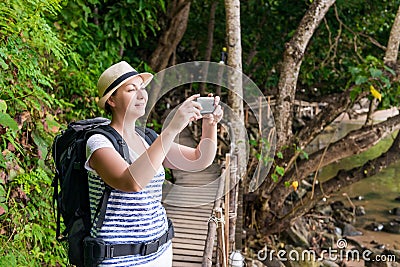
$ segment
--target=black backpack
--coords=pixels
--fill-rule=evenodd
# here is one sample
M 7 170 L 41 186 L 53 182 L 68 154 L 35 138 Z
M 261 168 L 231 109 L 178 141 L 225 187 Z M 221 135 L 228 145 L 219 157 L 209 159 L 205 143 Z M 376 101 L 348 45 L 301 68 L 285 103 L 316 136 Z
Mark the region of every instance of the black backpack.
M 89 201 L 88 173 L 84 166 L 86 159 L 86 143 L 90 136 L 94 134 L 101 134 L 107 137 L 112 143 L 114 147 L 126 161 L 130 164 L 129 153 L 128 147 L 119 133 L 109 125 L 110 120 L 100 117 L 96 118 L 78 121 L 69 124 L 66 130 L 55 137 L 52 147 L 52 154 L 55 164 L 56 174 L 53 180 L 53 207 L 56 202 L 56 238 L 61 241 L 68 240 L 68 256 L 70 263 L 79 266 L 83 266 L 84 259 L 83 254 L 83 239 L 87 236 L 89 236 L 92 225 Z M 97 208 L 95 218 L 99 217 L 96 227 L 100 228 L 103 222 L 105 215 L 107 200 L 113 188 L 106 185 L 103 195 Z M 157 137 L 157 135 L 153 130 L 146 128 L 135 127 L 137 132 L 143 137 L 150 146 Z M 66 229 L 61 233 L 61 216 Z

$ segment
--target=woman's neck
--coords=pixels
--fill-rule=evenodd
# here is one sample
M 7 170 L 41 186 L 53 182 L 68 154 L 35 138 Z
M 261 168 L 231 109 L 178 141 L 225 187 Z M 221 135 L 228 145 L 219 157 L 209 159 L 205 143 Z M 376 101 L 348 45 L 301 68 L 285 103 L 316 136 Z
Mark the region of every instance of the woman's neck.
M 136 119 L 118 118 L 113 116 L 110 125 L 111 126 L 116 130 L 123 136 L 127 136 L 129 137 L 135 134 L 135 127 Z

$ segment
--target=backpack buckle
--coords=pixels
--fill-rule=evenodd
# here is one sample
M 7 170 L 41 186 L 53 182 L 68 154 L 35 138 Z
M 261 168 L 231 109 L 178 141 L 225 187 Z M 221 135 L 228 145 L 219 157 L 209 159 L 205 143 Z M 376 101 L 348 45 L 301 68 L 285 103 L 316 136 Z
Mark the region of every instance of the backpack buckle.
M 106 254 L 106 258 L 113 258 L 114 256 L 114 246 L 110 245 L 106 246 L 106 252 L 105 250 Z
M 154 240 L 156 241 L 149 242 L 144 244 L 142 248 L 141 254 L 142 256 L 146 256 L 151 254 L 157 252 L 159 247 L 159 240 Z
M 126 144 L 126 142 L 122 139 L 117 141 L 119 142 L 118 143 L 123 146 L 127 145 Z

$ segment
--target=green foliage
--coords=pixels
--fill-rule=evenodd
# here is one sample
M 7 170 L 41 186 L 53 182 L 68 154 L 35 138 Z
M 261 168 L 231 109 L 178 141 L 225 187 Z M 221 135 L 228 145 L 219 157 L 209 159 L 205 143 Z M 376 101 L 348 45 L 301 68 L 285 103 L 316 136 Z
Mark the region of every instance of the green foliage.
M 387 43 L 390 31 L 398 6 L 396 1 L 357 0 L 353 1 L 339 0 L 332 6 L 311 40 L 304 56 L 298 80 L 299 93 L 311 98 L 345 90 L 351 77 L 349 69 L 358 65 L 369 55 L 382 59 L 384 50 L 371 43 L 372 38 L 384 47 Z M 293 35 L 301 19 L 313 1 L 264 0 L 260 1 L 241 1 L 241 27 L 243 54 L 243 72 L 250 76 L 265 94 L 272 95 L 278 84 L 280 66 L 285 45 Z M 208 21 L 212 1 L 194 1 L 191 5 L 191 9 L 187 31 L 181 43 L 177 56 L 183 60 L 203 60 L 207 43 Z M 214 39 L 212 61 L 219 61 L 221 48 L 229 45 L 225 37 L 225 18 L 223 1 L 218 1 L 215 19 Z
M 126 0 L 117 2 L 104 0 L 72 0 L 63 2 L 64 6 L 62 12 L 54 16 L 49 17 L 56 27 L 59 38 L 69 45 L 74 54 L 69 54 L 69 65 L 65 68 L 57 69 L 57 76 L 64 78 L 58 80 L 54 86 L 55 94 L 70 102 L 64 114 L 66 120 L 79 119 L 101 115 L 105 115 L 96 105 L 98 98 L 96 86 L 97 80 L 103 70 L 119 60 L 124 59 L 131 63 L 134 67 L 143 67 L 145 71 L 152 71 L 143 62 L 137 59 L 146 49 L 142 48 L 146 46 L 146 38 L 153 38 L 160 28 L 158 19 L 166 12 L 165 1 L 160 0 L 152 1 L 136 1 Z
M 215 19 L 215 27 L 213 35 L 213 46 L 211 58 L 211 62 L 219 62 L 221 57 L 221 50 L 226 46 L 225 35 L 225 24 L 224 1 L 216 1 L 206 0 L 204 1 L 193 1 L 191 4 L 187 32 L 191 34 L 184 36 L 180 46 L 181 53 L 179 53 L 179 57 L 184 61 L 205 60 L 205 55 L 207 47 L 208 26 L 210 17 L 210 10 L 213 4 L 216 4 Z M 198 38 L 193 38 L 193 36 L 200 37 Z
M 151 72 L 151 68 L 141 60 L 149 57 L 157 44 L 159 34 L 168 24 L 171 14 L 167 13 L 169 2 L 162 0 L 137 1 L 81 0 L 2 0 L 0 5 L 0 144 L 2 152 L 0 156 L 0 239 L 0 266 L 49 266 L 66 265 L 65 249 L 55 240 L 50 184 L 52 173 L 49 151 L 54 135 L 70 121 L 104 114 L 97 107 L 96 81 L 103 69 L 124 58 L 139 70 Z M 381 95 L 380 109 L 399 104 L 400 89 L 398 84 L 389 82 L 389 76 L 395 72 L 382 64 L 383 51 L 370 42 L 370 37 L 382 45 L 386 45 L 392 23 L 398 7 L 397 1 L 357 0 L 353 1 L 339 0 L 331 9 L 313 37 L 307 49 L 298 80 L 298 88 L 304 89 L 307 96 L 312 97 L 338 92 L 355 85 L 352 97 L 370 90 L 372 85 Z M 241 2 L 242 23 L 243 69 L 266 94 L 271 94 L 279 81 L 279 71 L 285 44 L 293 35 L 299 22 L 312 1 L 263 0 Z M 207 45 L 209 14 L 213 1 L 192 1 L 187 31 L 176 52 L 177 62 L 203 59 Z M 212 61 L 219 61 L 221 48 L 228 45 L 225 35 L 225 14 L 223 1 L 219 1 L 216 12 Z M 269 146 L 267 140 L 250 140 L 252 156 L 267 165 L 272 159 L 260 153 L 260 147 Z M 271 177 L 275 182 L 286 174 L 282 166 L 274 165 Z M 149 126 L 159 131 L 162 125 L 159 121 L 153 121 Z M 307 159 L 309 154 L 294 147 L 297 153 Z M 278 152 L 275 159 L 283 160 L 283 154 Z M 287 180 L 284 185 L 291 186 Z M 316 94 L 314 88 L 320 89 Z
M 65 251 L 55 240 L 53 212 L 51 206 L 52 192 L 50 188 L 52 171 L 47 167 L 51 165 L 46 160 L 50 143 L 59 126 L 54 117 L 54 112 L 52 108 L 56 106 L 62 108 L 64 102 L 56 99 L 52 89 L 54 82 L 53 71 L 67 63 L 65 55 L 70 52 L 64 42 L 60 41 L 45 17 L 60 11 L 60 1 L 35 1 L 5 0 L 0 3 L 0 123 L 0 144 L 2 152 L 0 158 L 0 219 L 1 223 L 0 234 L 1 241 L 0 252 L 0 265 L 25 266 L 54 266 L 65 263 Z
M 302 94 L 311 98 L 343 91 L 351 85 L 350 81 L 360 84 L 365 82 L 371 75 L 359 76 L 357 80 L 354 80 L 351 71 L 352 68 L 356 68 L 361 64 L 368 64 L 368 57 L 378 58 L 381 63 L 384 56 L 384 51 L 381 47 L 386 46 L 388 41 L 391 27 L 398 8 L 396 1 L 377 1 L 373 0 L 365 1 L 358 0 L 354 1 L 348 1 L 342 0 L 337 2 L 331 8 L 313 36 L 307 49 L 302 65 L 299 76 L 299 83 L 298 88 L 303 90 Z M 382 64 L 378 67 L 382 71 L 384 70 Z M 314 88 L 319 89 L 314 92 Z
M 265 165 L 274 160 L 267 154 L 265 154 L 265 152 L 270 150 L 271 145 L 269 141 L 265 138 L 259 138 L 258 140 L 250 139 L 249 138 L 250 151 L 251 155 L 257 159 L 259 161 L 260 161 Z
M 301 155 L 301 157 L 305 158 L 307 161 L 309 157 L 308 153 L 296 145 L 294 145 L 295 151 L 296 153 Z
M 165 13 L 165 1 L 128 1 L 116 3 L 108 1 L 73 1 L 51 0 L 41 1 L 5 0 L 0 3 L 0 142 L 2 152 L 0 156 L 0 218 L 1 222 L 0 237 L 3 241 L 0 247 L 0 265 L 25 266 L 66 266 L 66 250 L 55 240 L 55 221 L 51 204 L 52 197 L 51 180 L 53 176 L 52 161 L 49 156 L 50 147 L 54 137 L 69 121 L 102 115 L 96 104 L 97 98 L 96 81 L 101 72 L 107 67 L 121 58 L 120 51 L 128 51 L 139 42 L 159 30 L 158 22 L 159 8 Z M 147 71 L 151 71 L 149 67 L 133 56 L 128 61 L 141 65 Z
M 246 1 L 242 2 L 241 11 L 244 20 L 241 24 L 243 54 L 243 67 L 244 73 L 251 76 L 260 87 L 260 89 L 268 95 L 272 94 L 272 89 L 277 87 L 279 79 L 279 65 L 282 59 L 282 55 L 285 48 L 284 44 L 289 41 L 309 4 L 305 1 L 271 0 L 264 0 L 260 1 Z
M 28 173 L 22 173 L 14 178 L 9 184 L 7 195 L 0 195 L 3 202 L 7 204 L 8 209 L 6 213 L 0 217 L 1 225 L 0 265 L 3 266 L 12 263 L 12 266 L 47 266 L 66 265 L 66 252 L 64 248 L 57 243 L 55 236 L 55 222 L 51 205 L 52 195 L 51 184 L 52 180 L 43 169 L 39 168 Z M 7 231 L 8 235 L 4 234 Z
M 12 118 L 7 112 L 6 114 L 7 109 L 7 105 L 5 101 L 0 99 L 0 123 L 3 127 L 7 127 L 11 129 L 11 131 L 16 132 L 18 129 L 18 125 Z
M 399 97 L 400 89 L 399 85 L 391 82 L 389 76 L 394 75 L 394 71 L 388 67 L 384 65 L 383 61 L 373 56 L 367 56 L 364 61 L 356 66 L 349 69 L 349 72 L 351 75 L 350 83 L 354 83 L 356 86 L 351 93 L 351 98 L 355 99 L 357 95 L 363 92 L 370 91 L 371 87 L 378 91 L 382 98 L 380 102 L 378 108 L 385 109 L 398 105 L 399 101 L 400 101 Z M 368 95 L 371 100 L 374 96 L 371 94 Z
M 1 116 L 0 129 L 3 135 L 1 136 L 3 155 L 17 162 L 21 162 L 33 150 L 28 141 L 34 129 L 39 130 L 36 136 L 47 136 L 55 129 L 49 129 L 48 124 L 52 105 L 62 106 L 62 102 L 56 100 L 51 91 L 53 81 L 51 75 L 52 61 L 63 59 L 63 55 L 66 51 L 62 42 L 57 39 L 45 19 L 45 14 L 55 12 L 58 7 L 58 1 L 52 1 L 45 5 L 38 1 L 29 2 L 36 9 L 29 7 L 22 1 L 4 1 L 0 5 L 1 24 L 8 25 L 0 29 L 0 56 L 2 68 L 0 82 L 0 106 Z M 40 150 L 39 159 L 44 159 L 47 153 L 47 148 L 43 145 L 39 145 Z M 12 13 L 12 18 L 8 17 L 8 13 Z M 53 127 L 58 125 L 53 121 Z M 34 135 L 33 139 L 38 140 Z M 8 169 L 13 170 L 13 166 Z
M 274 168 L 272 175 L 271 173 L 271 178 L 274 182 L 278 182 L 279 178 L 283 176 L 284 176 L 285 170 L 284 168 L 278 165 L 276 165 L 276 161 L 267 154 L 262 154 L 266 152 L 264 151 L 269 151 L 271 146 L 270 142 L 265 138 L 258 138 L 257 140 L 255 139 L 249 139 L 250 151 L 251 156 L 253 157 L 266 166 L 268 164 L 272 162 L 275 164 L 275 170 Z M 281 159 L 283 158 L 283 154 L 281 152 L 277 152 L 276 155 L 277 158 Z

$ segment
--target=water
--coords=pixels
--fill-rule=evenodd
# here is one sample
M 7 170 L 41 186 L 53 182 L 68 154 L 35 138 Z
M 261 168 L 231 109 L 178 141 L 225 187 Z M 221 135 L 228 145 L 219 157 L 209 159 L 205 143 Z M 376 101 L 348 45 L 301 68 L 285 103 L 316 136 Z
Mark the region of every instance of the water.
M 362 180 L 344 188 L 330 197 L 341 200 L 348 206 L 350 206 L 349 199 L 342 194 L 346 193 L 351 198 L 361 195 L 364 199 L 360 201 L 356 200 L 352 200 L 354 205 L 360 205 L 364 207 L 366 211 L 366 215 L 357 217 L 355 225 L 363 232 L 363 236 L 353 238 L 365 244 L 369 244 L 373 240 L 390 247 L 400 249 L 400 235 L 381 232 L 369 231 L 363 228 L 373 222 L 387 222 L 395 217 L 388 212 L 394 208 L 400 208 L 400 202 L 394 200 L 400 196 L 400 162 L 396 162 L 377 174 Z M 325 167 L 319 171 L 318 177 L 321 181 L 325 181 L 336 175 L 339 170 L 344 169 L 348 170 L 362 165 L 369 160 L 375 158 L 386 151 L 392 144 L 395 134 L 386 138 L 370 149 L 358 155 L 355 155 Z M 308 153 L 320 147 L 324 147 L 328 142 L 333 142 L 347 134 L 351 130 L 361 127 L 360 124 L 341 123 L 333 126 L 330 131 L 322 134 L 318 137 L 308 149 Z

